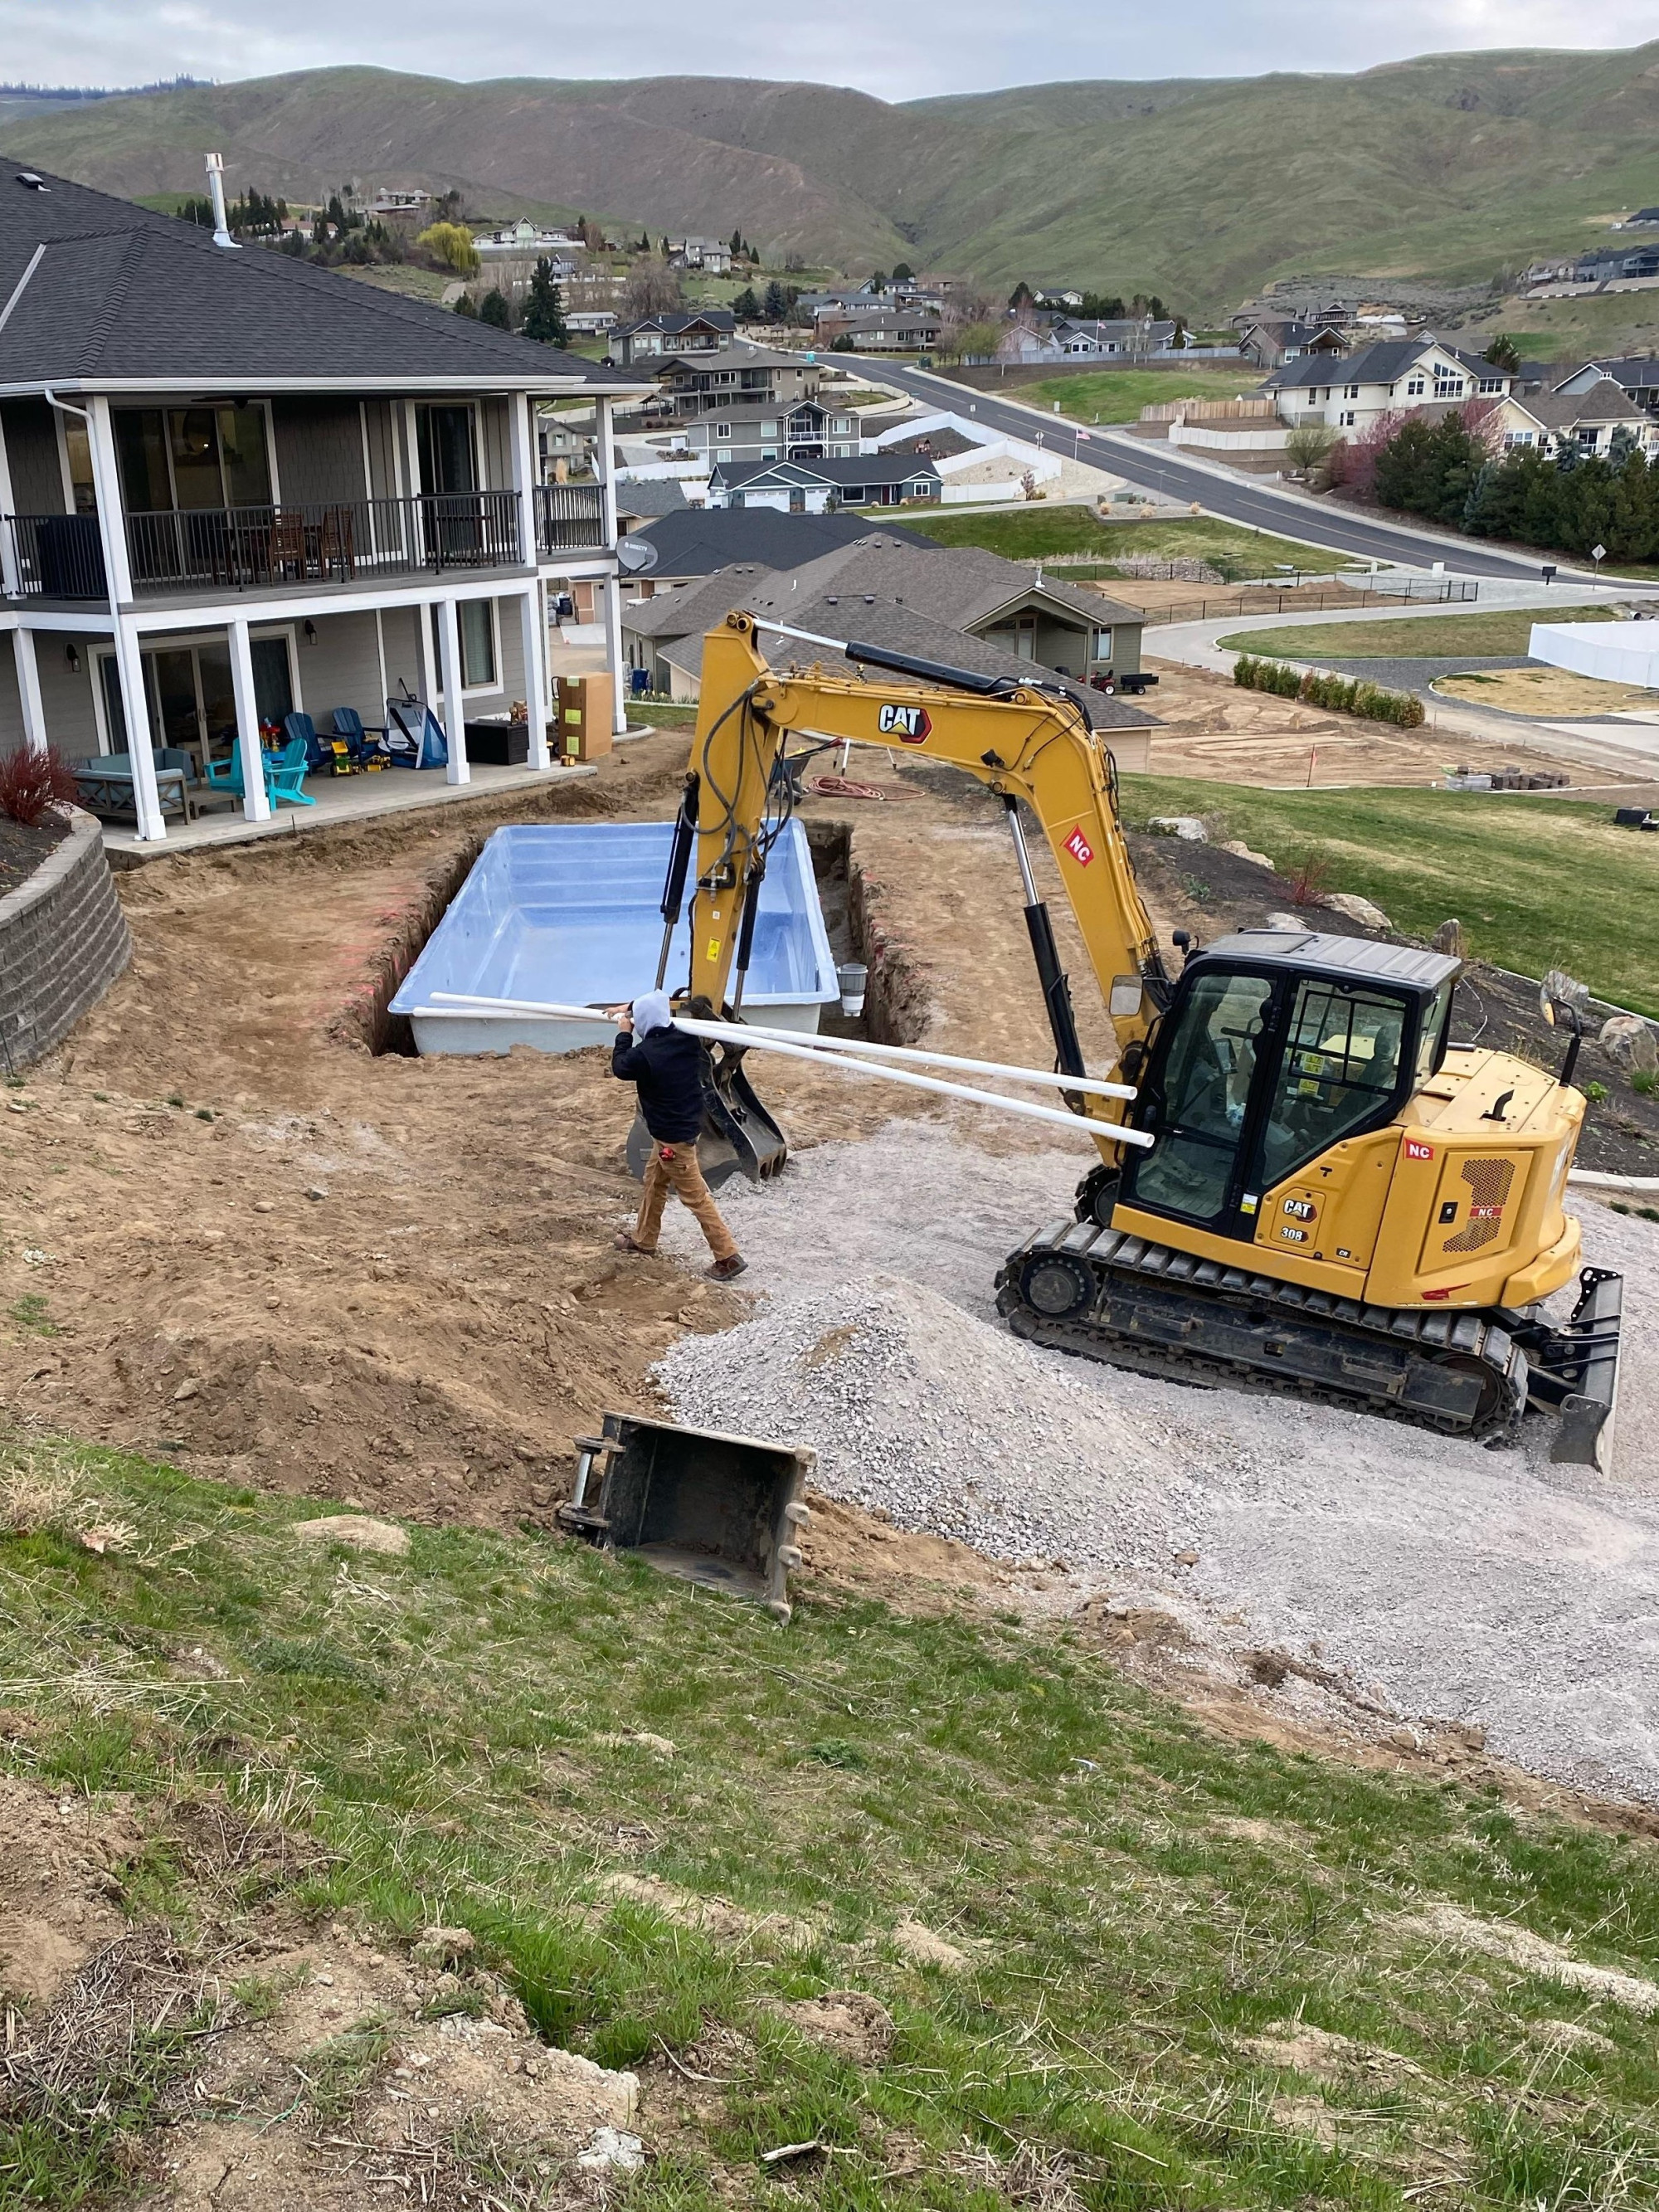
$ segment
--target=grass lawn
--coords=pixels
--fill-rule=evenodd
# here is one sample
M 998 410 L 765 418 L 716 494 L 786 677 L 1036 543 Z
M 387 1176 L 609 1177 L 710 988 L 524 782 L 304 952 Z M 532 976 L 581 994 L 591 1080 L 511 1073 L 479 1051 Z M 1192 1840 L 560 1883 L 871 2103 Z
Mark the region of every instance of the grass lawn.
M 1124 777 L 1125 808 L 1132 820 L 1177 812 L 1222 817 L 1222 836 L 1238 836 L 1280 863 L 1316 854 L 1328 864 L 1330 887 L 1372 899 L 1402 930 L 1425 937 L 1448 917 L 1462 920 L 1472 951 L 1499 965 L 1534 978 L 1558 966 L 1587 983 L 1597 996 L 1659 1017 L 1659 842 L 1612 827 L 1612 808 L 1530 795 L 1508 796 L 1391 788 L 1273 793 L 1186 779 Z
M 1339 557 L 1326 549 L 1312 547 L 1208 516 L 1103 525 L 1086 507 L 1033 503 L 1026 507 L 976 514 L 959 511 L 933 514 L 915 526 L 942 545 L 977 545 L 1012 558 L 1036 558 L 1061 554 L 1097 554 L 1104 563 L 1135 555 L 1165 562 L 1185 557 L 1206 561 L 1240 577 L 1271 576 L 1280 563 L 1309 574 L 1329 574 Z
M 1054 377 L 1024 388 L 1020 398 L 1029 403 L 1050 405 L 1058 401 L 1062 416 L 1090 425 L 1134 422 L 1144 407 L 1190 398 L 1231 398 L 1251 394 L 1261 386 L 1261 375 L 1250 364 L 1240 362 L 1224 370 L 1212 368 L 1107 370 Z
M 1580 1959 L 1644 1975 L 1659 1960 L 1659 1848 L 1604 1828 L 1573 1827 L 1431 1770 L 1393 1776 L 1215 1735 L 1129 1683 L 1073 1633 L 984 1613 L 915 1618 L 821 1593 L 781 1632 L 757 1611 L 550 1539 L 416 1528 L 404 1559 L 295 1542 L 286 1529 L 317 1504 L 226 1490 L 117 1455 L 35 1443 L 0 1447 L 12 1534 L 0 1540 L 6 1766 L 66 1795 L 127 1793 L 125 1818 L 156 1827 L 204 1801 L 252 1812 L 277 1796 L 322 1848 L 242 1894 L 240 1910 L 339 1919 L 391 1947 L 434 1922 L 469 1928 L 546 2037 L 615 2067 L 686 2052 L 710 2027 L 726 2030 L 716 2066 L 690 2064 L 708 2091 L 624 2194 L 628 2212 L 714 2212 L 734 2203 L 806 2203 L 832 2212 L 1144 2212 L 1345 2206 L 1392 2212 L 1432 2188 L 1455 2207 L 1620 2207 L 1654 2200 L 1659 2065 L 1651 2021 L 1449 1938 L 1420 1916 L 1443 1906 L 1565 1944 Z M 118 2187 L 124 2130 L 143 2128 L 155 2078 L 63 2099 L 55 2129 L 0 2122 L 1 2202 L 63 2204 Z M 863 2064 L 805 2040 L 775 2004 L 848 1987 L 875 1996 L 896 2023 L 890 2052 Z M 143 1862 L 141 1900 L 185 1929 L 199 1905 L 185 1859 L 156 1844 Z M 611 1875 L 649 1875 L 738 1908 L 718 1929 L 606 1890 Z M 913 1918 L 958 1954 L 919 1965 L 894 1931 Z M 125 1525 L 102 1556 L 71 1540 L 89 1521 Z M 764 2150 L 809 2142 L 830 2154 L 769 2172 Z M 187 2042 L 170 2062 L 184 2096 L 198 2057 Z
M 1222 648 L 1304 659 L 1431 658 L 1450 655 L 1501 656 L 1527 653 L 1532 625 L 1538 620 L 1595 622 L 1613 619 L 1611 609 L 1601 606 L 1504 610 L 1415 617 L 1406 623 L 1395 620 L 1334 622 L 1319 625 L 1236 633 L 1217 641 Z
M 343 264 L 335 272 L 384 290 L 441 307 L 444 291 L 455 281 L 455 272 L 434 270 L 409 264 L 391 263 L 362 266 Z

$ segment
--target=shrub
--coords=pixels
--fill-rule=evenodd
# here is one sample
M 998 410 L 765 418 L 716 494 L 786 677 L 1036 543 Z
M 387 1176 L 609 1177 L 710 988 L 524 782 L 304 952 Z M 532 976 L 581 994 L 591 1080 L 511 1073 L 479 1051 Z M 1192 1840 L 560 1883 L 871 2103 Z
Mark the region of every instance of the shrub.
M 1285 878 L 1291 886 L 1293 904 L 1298 908 L 1320 906 L 1323 902 L 1329 887 L 1330 866 L 1323 856 L 1310 853 L 1293 862 Z
M 1422 701 L 1413 694 L 1390 691 L 1366 682 L 1311 670 L 1301 672 L 1286 664 L 1245 655 L 1240 655 L 1234 666 L 1235 685 L 1298 700 L 1330 711 L 1351 713 L 1404 728 L 1419 727 L 1426 718 Z
M 21 748 L 0 759 L 0 813 L 23 825 L 34 825 L 51 806 L 73 803 L 77 796 L 74 769 L 50 745 L 40 751 Z

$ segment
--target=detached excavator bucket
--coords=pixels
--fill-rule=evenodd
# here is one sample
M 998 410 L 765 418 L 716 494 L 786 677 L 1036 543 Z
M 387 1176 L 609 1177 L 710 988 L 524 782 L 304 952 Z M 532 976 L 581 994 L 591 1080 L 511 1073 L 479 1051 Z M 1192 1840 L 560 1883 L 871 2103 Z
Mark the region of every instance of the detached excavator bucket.
M 1553 1462 L 1593 1466 L 1605 1473 L 1610 1470 L 1620 1368 L 1623 1279 L 1613 1271 L 1588 1267 L 1580 1272 L 1580 1295 L 1570 1320 L 1561 1328 L 1538 1326 L 1526 1334 L 1516 1331 L 1528 1362 L 1528 1396 L 1534 1406 L 1558 1415 L 1559 1426 L 1550 1453 Z
M 710 1056 L 711 1079 L 704 1087 L 704 1123 L 698 1139 L 698 1157 L 707 1183 L 715 1189 L 737 1173 L 759 1182 L 780 1173 L 787 1158 L 787 1143 L 777 1122 L 761 1102 L 744 1071 L 744 1049 L 720 1046 Z M 653 1140 L 642 1118 L 636 1116 L 627 1143 L 628 1164 L 636 1178 L 642 1178 Z
M 606 1412 L 601 1436 L 578 1439 L 580 1457 L 574 1498 L 557 1516 L 562 1526 L 608 1550 L 633 1552 L 663 1571 L 759 1602 L 782 1622 L 791 1617 L 786 1577 L 802 1564 L 797 1538 L 811 1518 L 802 1494 L 817 1455 L 808 1448 L 690 1429 L 665 1421 Z M 588 1503 L 589 1479 L 595 1461 L 603 1462 L 597 1504 Z

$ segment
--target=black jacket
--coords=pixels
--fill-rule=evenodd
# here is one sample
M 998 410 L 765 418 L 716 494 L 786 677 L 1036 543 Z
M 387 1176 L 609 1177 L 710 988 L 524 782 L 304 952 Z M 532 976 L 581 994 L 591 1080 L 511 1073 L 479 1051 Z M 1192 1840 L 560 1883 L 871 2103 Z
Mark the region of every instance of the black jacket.
M 704 1118 L 702 1094 L 704 1050 L 700 1039 L 672 1027 L 656 1029 L 641 1039 L 628 1032 L 619 1033 L 613 1048 L 612 1073 L 618 1078 L 636 1083 L 641 1111 L 653 1138 L 664 1144 L 688 1143 L 697 1138 Z

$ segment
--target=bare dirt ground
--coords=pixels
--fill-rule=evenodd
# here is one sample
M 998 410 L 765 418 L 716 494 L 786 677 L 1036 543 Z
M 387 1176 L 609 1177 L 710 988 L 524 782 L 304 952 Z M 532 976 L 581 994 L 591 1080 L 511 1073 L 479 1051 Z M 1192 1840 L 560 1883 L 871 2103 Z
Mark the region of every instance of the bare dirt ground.
M 1479 773 L 1506 766 L 1565 774 L 1574 787 L 1610 788 L 1613 772 L 1552 746 L 1548 731 L 1496 738 L 1436 729 L 1432 721 L 1416 730 L 1402 730 L 1239 689 L 1223 675 L 1149 657 L 1146 665 L 1159 675 L 1158 690 L 1146 702 L 1163 726 L 1152 734 L 1149 772 L 1272 788 L 1368 785 L 1424 786 L 1437 782 L 1450 768 L 1465 765 Z

